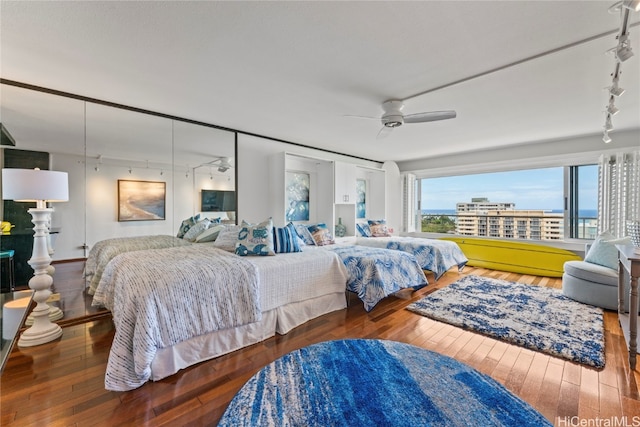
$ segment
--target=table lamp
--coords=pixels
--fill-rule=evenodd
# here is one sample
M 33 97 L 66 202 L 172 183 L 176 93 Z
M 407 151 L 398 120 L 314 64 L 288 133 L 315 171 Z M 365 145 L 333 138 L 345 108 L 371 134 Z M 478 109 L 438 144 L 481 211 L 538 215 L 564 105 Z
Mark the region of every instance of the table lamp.
M 26 347 L 40 345 L 59 338 L 62 334 L 62 330 L 59 325 L 51 322 L 50 315 L 51 308 L 46 302 L 51 295 L 50 289 L 53 279 L 47 272 L 51 259 L 48 252 L 47 241 L 48 230 L 47 225 L 52 209 L 46 207 L 46 202 L 53 202 L 68 201 L 68 174 L 64 172 L 34 169 L 19 169 L 8 168 L 2 170 L 2 195 L 4 200 L 13 200 L 21 202 L 36 202 L 36 208 L 27 209 L 35 226 L 34 242 L 32 256 L 28 263 L 34 270 L 34 275 L 29 281 L 29 286 L 34 292 L 33 299 L 38 305 L 32 310 L 33 325 L 22 334 L 18 342 L 18 346 Z

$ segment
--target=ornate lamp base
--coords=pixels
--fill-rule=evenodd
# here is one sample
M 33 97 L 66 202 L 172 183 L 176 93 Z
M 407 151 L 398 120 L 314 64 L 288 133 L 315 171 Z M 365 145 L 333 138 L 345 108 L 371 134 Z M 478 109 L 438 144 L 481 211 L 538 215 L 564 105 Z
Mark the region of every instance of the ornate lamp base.
M 46 225 L 51 209 L 45 208 L 32 208 L 27 211 L 33 216 L 32 221 L 35 225 L 34 243 L 32 257 L 28 262 L 34 270 L 34 275 L 29 282 L 29 286 L 34 292 L 33 299 L 37 304 L 31 314 L 34 324 L 22 334 L 18 342 L 18 346 L 23 347 L 35 346 L 49 342 L 58 338 L 62 335 L 62 330 L 59 325 L 51 322 L 50 317 L 51 308 L 46 302 L 51 295 L 50 289 L 53 279 L 47 272 L 51 259 L 48 252 L 46 239 L 47 233 Z

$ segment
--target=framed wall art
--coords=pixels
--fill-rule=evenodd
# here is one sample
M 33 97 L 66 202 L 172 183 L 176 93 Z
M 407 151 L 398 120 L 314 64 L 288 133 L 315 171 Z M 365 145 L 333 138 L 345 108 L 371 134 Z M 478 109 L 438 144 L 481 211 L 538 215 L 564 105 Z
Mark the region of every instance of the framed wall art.
M 136 221 L 165 220 L 166 216 L 166 182 L 131 180 L 118 180 L 118 221 Z
M 286 171 L 286 196 L 287 200 L 286 221 L 309 221 L 309 201 L 310 177 L 309 173 Z
M 366 218 L 366 180 L 360 179 L 356 179 L 356 193 L 357 197 L 356 204 L 356 218 L 361 219 Z

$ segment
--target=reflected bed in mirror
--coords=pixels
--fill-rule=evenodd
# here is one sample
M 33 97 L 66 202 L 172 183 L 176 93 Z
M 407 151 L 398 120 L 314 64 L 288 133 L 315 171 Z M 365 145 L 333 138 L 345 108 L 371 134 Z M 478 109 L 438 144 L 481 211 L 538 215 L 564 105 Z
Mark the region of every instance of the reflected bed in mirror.
M 60 230 L 52 263 L 83 263 L 91 248 L 98 242 L 109 238 L 129 236 L 176 235 L 182 220 L 199 213 L 201 206 L 201 189 L 236 192 L 236 133 L 216 126 L 129 106 L 119 105 L 78 95 L 2 79 L 0 86 L 2 93 L 1 113 L 2 124 L 10 133 L 16 145 L 1 146 L 0 162 L 4 162 L 4 150 L 42 151 L 49 154 L 50 169 L 68 172 L 70 187 L 69 202 L 56 207 L 52 217 L 52 225 Z M 166 184 L 165 221 L 118 221 L 118 180 L 140 180 L 162 182 Z M 63 308 L 65 319 L 91 314 L 90 308 L 80 296 L 85 282 L 81 271 L 73 280 L 83 281 L 79 293 L 72 298 L 82 310 L 81 314 L 70 306 Z M 224 205 L 227 221 L 235 223 L 235 208 Z M 0 210 L 0 221 L 11 221 Z M 25 268 L 31 270 L 24 259 Z

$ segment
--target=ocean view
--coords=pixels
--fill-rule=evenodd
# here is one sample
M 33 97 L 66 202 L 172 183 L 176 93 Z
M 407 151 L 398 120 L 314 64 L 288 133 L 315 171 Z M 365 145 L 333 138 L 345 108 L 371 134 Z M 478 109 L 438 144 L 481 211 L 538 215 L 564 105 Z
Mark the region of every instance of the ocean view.
M 422 212 L 423 215 L 455 215 L 457 210 L 453 209 L 423 209 Z M 579 211 L 579 217 L 584 218 L 597 218 L 597 209 L 586 209 Z M 563 209 L 554 209 L 550 210 L 545 210 L 545 212 L 556 213 L 563 213 Z

